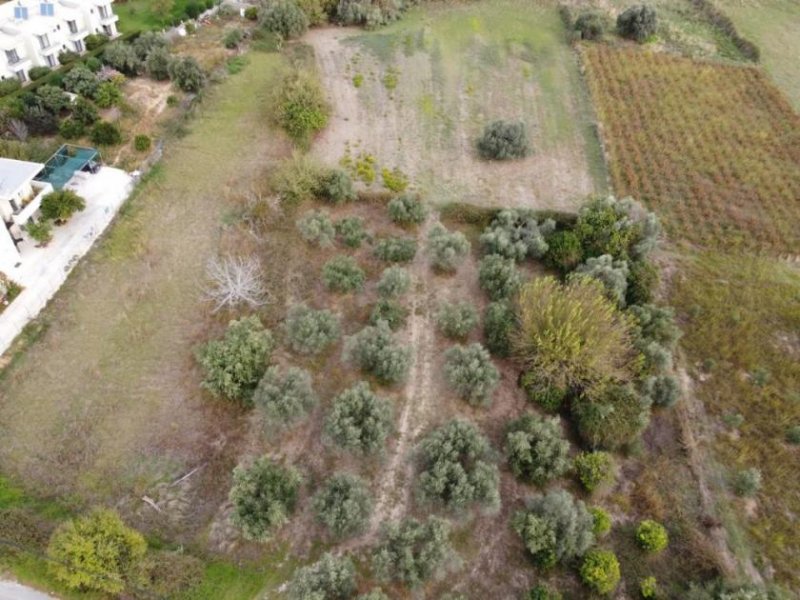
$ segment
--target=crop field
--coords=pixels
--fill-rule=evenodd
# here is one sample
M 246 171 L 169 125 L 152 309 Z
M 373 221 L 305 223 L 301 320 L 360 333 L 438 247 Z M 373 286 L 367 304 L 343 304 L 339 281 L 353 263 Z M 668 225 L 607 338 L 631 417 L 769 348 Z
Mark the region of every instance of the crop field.
M 314 153 L 333 165 L 347 157 L 371 156 L 380 168 L 399 169 L 419 183 L 437 202 L 464 201 L 479 205 L 569 209 L 588 194 L 605 190 L 605 173 L 585 91 L 581 83 L 576 58 L 566 42 L 564 29 L 554 5 L 504 0 L 494 3 L 418 7 L 410 11 L 401 21 L 375 32 L 336 28 L 311 31 L 306 40 L 314 47 L 325 86 L 335 108 L 330 124 L 315 144 Z M 533 146 L 532 155 L 518 164 L 487 163 L 477 158 L 473 142 L 489 122 L 496 119 L 522 120 L 527 126 Z
M 613 186 L 619 196 L 633 196 L 644 201 L 661 215 L 671 236 L 703 246 L 756 249 L 778 254 L 795 254 L 800 246 L 800 233 L 795 225 L 800 217 L 800 117 L 763 72 L 757 69 L 702 62 L 657 53 L 595 45 L 582 47 L 590 86 L 602 126 Z

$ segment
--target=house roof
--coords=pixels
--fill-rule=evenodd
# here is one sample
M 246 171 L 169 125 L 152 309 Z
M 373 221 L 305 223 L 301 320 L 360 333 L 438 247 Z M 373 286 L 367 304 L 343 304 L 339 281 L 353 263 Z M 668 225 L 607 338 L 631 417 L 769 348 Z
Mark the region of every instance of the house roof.
M 43 164 L 0 157 L 0 198 L 8 198 L 14 195 L 24 184 L 28 183 L 44 168 Z

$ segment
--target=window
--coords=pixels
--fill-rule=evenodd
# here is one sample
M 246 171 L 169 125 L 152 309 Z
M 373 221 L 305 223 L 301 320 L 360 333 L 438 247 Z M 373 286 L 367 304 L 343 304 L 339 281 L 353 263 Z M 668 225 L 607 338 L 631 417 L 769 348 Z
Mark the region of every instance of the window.
M 49 38 L 47 34 L 43 34 L 45 35 L 38 36 L 37 35 L 40 46 L 41 49 L 45 49 L 50 46 Z
M 20 70 L 15 73 L 16 76 L 18 80 L 22 83 L 23 83 L 27 81 L 27 76 L 24 70 Z
M 14 6 L 14 18 L 18 20 L 28 20 L 28 8 L 21 6 Z
M 44 57 L 49 67 L 53 67 L 57 66 L 57 62 L 56 58 L 52 55 L 48 55 Z
M 73 34 L 77 33 L 78 29 L 76 21 L 72 20 L 71 20 L 67 22 L 69 29 L 70 33 Z
M 78 40 L 74 42 L 74 47 L 76 52 L 81 54 L 84 50 L 84 46 L 82 40 Z
M 48 2 L 44 2 L 40 4 L 40 14 L 43 16 L 54 16 L 54 5 Z
M 109 16 L 108 9 L 106 6 L 99 6 L 98 8 L 100 16 L 103 20 Z
M 105 35 L 109 37 L 113 37 L 113 31 L 111 27 L 107 25 L 103 25 L 103 31 Z
M 16 49 L 8 50 L 5 51 L 8 63 L 13 64 L 18 63 L 20 59 Z

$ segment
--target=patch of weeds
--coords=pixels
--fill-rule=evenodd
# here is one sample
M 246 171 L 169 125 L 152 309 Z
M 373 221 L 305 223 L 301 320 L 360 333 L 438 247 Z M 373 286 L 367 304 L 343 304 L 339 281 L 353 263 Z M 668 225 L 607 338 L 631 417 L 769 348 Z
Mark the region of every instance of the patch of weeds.
M 248 59 L 244 56 L 239 55 L 231 57 L 226 64 L 227 70 L 230 75 L 235 75 L 242 71 L 248 63 Z
M 384 75 L 382 79 L 382 83 L 387 90 L 392 91 L 396 89 L 398 85 L 399 81 L 399 73 L 396 68 L 390 67 Z
M 359 88 L 363 85 L 364 79 L 364 78 L 363 74 L 359 73 L 353 76 L 352 81 L 354 87 Z
M 394 192 L 403 192 L 408 186 L 409 182 L 407 176 L 398 168 L 391 170 L 387 168 L 382 168 L 381 173 L 384 187 Z

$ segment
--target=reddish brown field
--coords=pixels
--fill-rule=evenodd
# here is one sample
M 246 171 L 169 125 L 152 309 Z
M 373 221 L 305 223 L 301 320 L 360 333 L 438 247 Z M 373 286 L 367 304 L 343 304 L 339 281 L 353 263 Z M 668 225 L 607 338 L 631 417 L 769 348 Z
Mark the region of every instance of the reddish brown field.
M 800 118 L 760 69 L 704 62 L 631 48 L 615 48 L 604 45 L 588 45 L 581 48 L 590 87 L 602 127 L 613 187 L 618 195 L 639 198 L 661 214 L 670 236 L 706 246 L 753 249 L 778 254 L 796 254 L 800 245 L 800 232 L 795 225 L 800 221 Z

